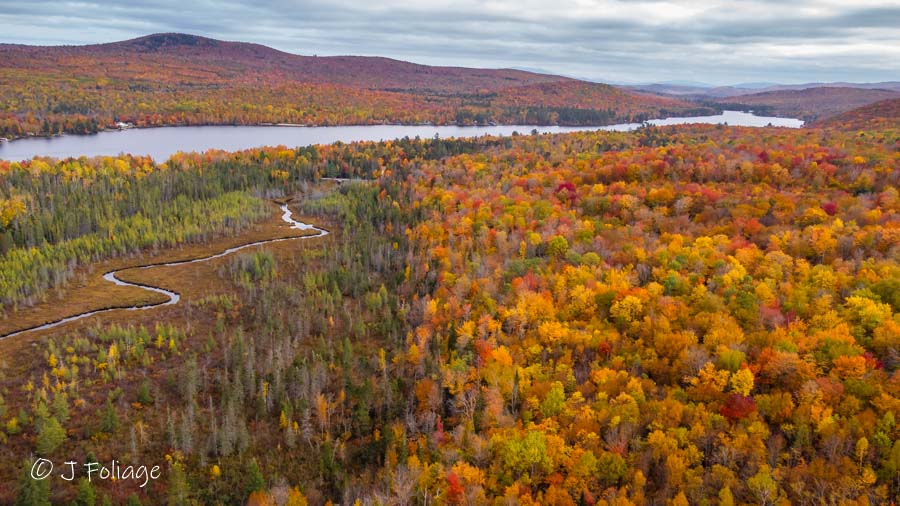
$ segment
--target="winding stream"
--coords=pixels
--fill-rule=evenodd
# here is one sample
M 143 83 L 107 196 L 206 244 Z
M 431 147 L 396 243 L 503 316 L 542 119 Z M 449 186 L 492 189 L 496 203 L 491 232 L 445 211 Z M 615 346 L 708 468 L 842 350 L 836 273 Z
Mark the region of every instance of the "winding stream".
M 0 336 L 0 340 L 29 332 L 53 328 L 63 324 L 107 312 L 119 310 L 140 310 L 176 304 L 180 301 L 180 293 L 145 284 L 125 281 L 117 277 L 120 272 L 128 270 L 140 270 L 163 266 L 172 266 L 204 262 L 225 256 L 240 250 L 259 245 L 291 240 L 306 239 L 325 236 L 329 233 L 327 230 L 293 219 L 292 212 L 285 203 L 281 207 L 282 212 L 281 219 L 291 225 L 290 229 L 307 230 L 315 230 L 316 234 L 303 236 L 279 238 L 256 241 L 229 248 L 220 253 L 200 258 L 168 262 L 146 264 L 142 266 L 128 267 L 107 272 L 103 275 L 104 279 L 116 285 L 135 287 L 162 294 L 168 297 L 168 301 L 137 306 L 112 307 L 89 311 L 40 325 L 16 331 Z

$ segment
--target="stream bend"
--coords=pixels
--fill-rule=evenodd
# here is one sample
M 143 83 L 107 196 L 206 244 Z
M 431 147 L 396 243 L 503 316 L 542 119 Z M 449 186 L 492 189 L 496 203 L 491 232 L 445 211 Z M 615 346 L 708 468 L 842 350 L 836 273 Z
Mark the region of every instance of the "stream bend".
M 256 241 L 229 248 L 217 254 L 194 259 L 149 264 L 110 271 L 103 275 L 104 279 L 116 285 L 135 287 L 162 294 L 168 297 L 168 301 L 137 306 L 131 306 L 104 308 L 81 313 L 58 320 L 16 331 L 0 336 L 3 339 L 29 332 L 49 329 L 63 324 L 110 311 L 123 310 L 141 310 L 176 304 L 180 301 L 180 294 L 163 288 L 140 283 L 136 283 L 125 281 L 117 277 L 120 272 L 128 270 L 140 270 L 163 266 L 171 266 L 204 262 L 225 256 L 243 249 L 264 244 L 292 240 L 307 239 L 324 236 L 328 234 L 327 230 L 293 219 L 293 214 L 286 204 L 281 204 L 282 214 L 280 219 L 291 225 L 290 229 L 307 230 L 315 230 L 317 234 L 302 236 L 271 239 Z

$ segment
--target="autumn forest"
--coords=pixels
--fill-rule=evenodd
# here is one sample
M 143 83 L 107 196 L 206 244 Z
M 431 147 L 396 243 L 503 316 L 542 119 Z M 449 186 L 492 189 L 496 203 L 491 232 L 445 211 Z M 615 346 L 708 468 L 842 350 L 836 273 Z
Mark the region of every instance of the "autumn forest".
M 900 291 L 896 126 L 875 130 L 815 129 L 791 131 L 713 126 L 467 140 L 420 140 L 179 156 L 162 163 L 134 157 L 2 162 L 2 293 L 6 331 L 36 308 L 46 310 L 91 276 L 91 264 L 121 258 L 136 260 L 166 249 L 240 233 L 272 216 L 265 199 L 297 195 L 291 204 L 299 214 L 334 231 L 319 242 L 281 243 L 229 258 L 203 273 L 204 292 L 159 317 L 113 315 L 27 339 L 27 348 L 3 342 L 2 411 L 3 496 L 9 501 L 38 496 L 152 504 L 162 495 L 170 502 L 343 503 L 701 504 L 800 504 L 827 497 L 863 504 L 885 503 L 900 491 L 900 391 L 897 387 Z M 73 455 L 102 462 L 113 457 L 161 461 L 166 478 L 148 485 L 34 481 L 27 476 L 30 452 L 42 456 Z
M 860 506 L 897 504 L 900 493 L 900 90 L 836 87 L 749 93 L 714 99 L 635 89 L 527 70 L 429 66 L 370 56 L 299 56 L 260 45 L 169 33 L 112 43 L 75 46 L 0 44 L 0 138 L 14 144 L 24 137 L 91 134 L 110 128 L 197 125 L 605 125 L 659 118 L 716 114 L 732 105 L 812 120 L 801 128 L 699 124 L 559 134 L 426 138 L 178 153 L 165 160 L 129 154 L 0 160 L 0 505 L 285 505 Z

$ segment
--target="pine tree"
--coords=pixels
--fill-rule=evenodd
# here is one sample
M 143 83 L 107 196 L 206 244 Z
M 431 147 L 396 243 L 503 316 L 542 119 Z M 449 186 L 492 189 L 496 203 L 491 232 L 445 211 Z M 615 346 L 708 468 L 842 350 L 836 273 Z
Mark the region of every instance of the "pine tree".
M 79 482 L 79 484 L 73 505 L 78 506 L 95 506 L 96 502 L 96 493 L 92 484 L 86 478 L 82 478 Z
M 42 455 L 47 455 L 51 453 L 65 441 L 66 437 L 66 432 L 55 417 L 50 417 L 40 424 L 37 440 L 37 446 L 36 451 Z
M 57 392 L 54 396 L 52 404 L 52 410 L 54 415 L 59 421 L 64 423 L 68 420 L 69 416 L 68 401 L 65 393 Z
M 105 407 L 101 415 L 100 431 L 108 433 L 112 433 L 117 430 L 119 421 L 115 410 L 110 399 L 107 399 Z
M 36 480 L 32 478 L 31 473 L 33 462 L 26 461 L 23 468 L 23 472 L 18 483 L 17 492 L 15 503 L 16 506 L 50 506 L 50 480 Z
M 187 503 L 189 494 L 189 490 L 187 480 L 183 466 L 180 462 L 175 462 L 172 466 L 169 473 L 168 487 L 168 492 L 166 504 L 169 506 L 180 506 Z
M 137 393 L 137 401 L 143 405 L 147 406 L 153 403 L 153 399 L 150 390 L 150 386 L 149 381 L 144 380 L 138 388 Z
M 260 491 L 264 491 L 266 488 L 265 480 L 260 469 L 256 459 L 252 459 L 248 465 L 247 474 L 247 481 L 246 494 L 248 495 L 254 492 Z

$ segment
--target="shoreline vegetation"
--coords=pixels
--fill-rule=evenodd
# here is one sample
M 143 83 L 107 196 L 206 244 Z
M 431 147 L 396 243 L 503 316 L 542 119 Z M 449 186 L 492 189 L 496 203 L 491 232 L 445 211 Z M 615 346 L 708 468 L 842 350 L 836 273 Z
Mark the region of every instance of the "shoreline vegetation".
M 786 118 L 757 116 L 752 113 L 725 110 L 717 116 L 683 117 L 671 117 L 639 123 L 631 123 L 602 126 L 551 127 L 530 125 L 476 125 L 464 127 L 441 125 L 371 125 L 322 127 L 289 124 L 248 126 L 230 125 L 176 127 L 150 127 L 139 129 L 145 132 L 120 141 L 115 137 L 105 137 L 101 140 L 69 139 L 56 145 L 42 143 L 14 144 L 6 150 L 0 150 L 0 157 L 11 161 L 39 157 L 44 152 L 53 153 L 52 157 L 59 158 L 101 156 L 124 152 L 142 152 L 160 161 L 180 151 L 184 152 L 214 150 L 237 151 L 267 145 L 297 146 L 302 145 L 361 142 L 409 137 L 429 137 L 459 138 L 489 135 L 502 136 L 541 133 L 562 133 L 584 130 L 629 131 L 634 129 L 682 124 L 717 124 L 739 126 L 770 127 L 777 126 L 795 128 L 803 125 L 802 121 Z M 264 129 L 275 127 L 299 130 L 289 135 L 280 135 Z M 184 127 L 181 137 L 173 137 L 173 131 Z M 116 131 L 134 130 L 130 126 Z M 172 138 L 154 138 L 155 134 Z M 159 146 L 171 146 L 166 150 L 160 150 Z M 169 132 L 146 132 L 157 129 Z
M 557 122 L 519 123 L 514 120 L 499 122 L 491 120 L 479 123 L 475 122 L 462 123 L 458 122 L 435 123 L 430 121 L 414 122 L 394 122 L 374 120 L 354 123 L 295 123 L 273 122 L 248 123 L 232 122 L 180 122 L 153 124 L 132 123 L 126 128 L 116 126 L 117 120 L 103 126 L 97 126 L 86 130 L 78 128 L 49 132 L 28 132 L 20 134 L 7 133 L 3 139 L 7 142 L 32 138 L 51 138 L 70 135 L 80 136 L 108 132 L 126 131 L 131 129 L 172 128 L 194 126 L 255 126 L 301 128 L 356 126 L 454 126 L 465 127 L 513 125 L 527 127 L 601 127 L 622 124 L 641 123 L 652 120 L 661 120 L 673 117 L 698 117 L 721 113 L 723 109 L 709 106 L 699 106 L 695 108 L 656 116 L 641 115 L 637 116 L 614 117 L 602 122 Z

